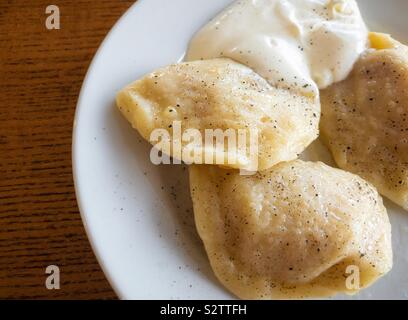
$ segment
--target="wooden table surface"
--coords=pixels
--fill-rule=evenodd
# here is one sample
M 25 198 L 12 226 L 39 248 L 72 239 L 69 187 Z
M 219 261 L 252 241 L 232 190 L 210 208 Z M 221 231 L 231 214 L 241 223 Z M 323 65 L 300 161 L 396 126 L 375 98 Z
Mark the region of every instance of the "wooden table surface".
M 35 299 L 111 299 L 116 297 L 100 268 L 91 249 L 82 224 L 75 197 L 71 164 L 71 143 L 72 127 L 76 104 L 82 82 L 93 55 L 110 28 L 134 1 L 120 0 L 61 0 L 52 2 L 40 0 L 1 0 L 0 5 L 0 299 L 28 298 Z M 46 275 L 45 270 L 48 265 L 58 265 L 61 273 L 61 290 L 48 290 L 45 286 Z M 60 8 L 61 30 L 48 30 L 45 25 L 46 17 L 46 6 L 56 4 Z

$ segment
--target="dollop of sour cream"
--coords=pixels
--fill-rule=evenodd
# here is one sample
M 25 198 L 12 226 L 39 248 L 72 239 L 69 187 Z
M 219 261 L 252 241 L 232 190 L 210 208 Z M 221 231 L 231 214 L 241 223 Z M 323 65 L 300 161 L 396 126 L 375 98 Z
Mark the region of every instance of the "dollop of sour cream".
M 360 55 L 367 48 L 368 38 L 368 31 L 355 0 L 238 0 L 222 12 L 194 36 L 190 44 L 186 57 L 187 61 L 225 57 L 230 58 L 251 68 L 275 86 L 290 89 L 294 87 L 318 96 L 318 89 L 326 88 L 333 83 L 345 79 Z

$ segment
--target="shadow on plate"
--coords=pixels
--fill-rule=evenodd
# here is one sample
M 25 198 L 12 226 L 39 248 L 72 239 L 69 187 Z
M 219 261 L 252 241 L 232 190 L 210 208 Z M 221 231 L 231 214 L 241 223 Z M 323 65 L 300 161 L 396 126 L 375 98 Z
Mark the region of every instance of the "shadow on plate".
M 124 165 L 138 171 L 137 175 L 143 177 L 148 182 L 151 189 L 157 197 L 154 201 L 161 202 L 150 205 L 155 209 L 147 213 L 157 215 L 157 232 L 160 236 L 162 241 L 176 250 L 175 254 L 180 255 L 185 264 L 182 268 L 190 268 L 201 274 L 205 279 L 209 280 L 217 287 L 222 288 L 212 271 L 202 242 L 196 230 L 193 211 L 193 207 L 190 195 L 189 185 L 188 168 L 186 165 L 154 165 L 150 160 L 151 145 L 143 139 L 137 131 L 133 129 L 116 108 L 113 102 L 106 116 L 110 118 L 108 122 L 115 127 L 112 129 L 113 135 L 108 139 L 121 146 L 117 146 L 118 150 L 124 147 L 129 150 L 128 154 L 131 159 L 126 159 Z M 165 224 L 169 221 L 168 217 L 163 216 L 168 214 L 175 228 Z M 162 212 L 165 207 L 165 213 Z

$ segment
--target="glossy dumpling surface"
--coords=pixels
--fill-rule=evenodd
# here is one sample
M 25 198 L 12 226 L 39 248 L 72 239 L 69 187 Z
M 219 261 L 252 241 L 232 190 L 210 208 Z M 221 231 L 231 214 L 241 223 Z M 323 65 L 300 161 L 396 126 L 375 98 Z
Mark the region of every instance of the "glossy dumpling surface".
M 321 133 L 323 140 L 332 153 L 339 167 L 357 174 L 363 177 L 377 187 L 380 193 L 408 210 L 408 48 L 385 35 L 377 34 L 371 34 L 372 43 L 375 48 L 366 52 L 355 65 L 353 71 L 345 81 L 336 84 L 321 92 L 322 115 L 321 124 Z
M 185 162 L 205 163 L 206 154 L 214 154 L 215 159 L 219 154 L 221 159 L 237 159 L 237 161 L 224 161 L 223 166 L 256 171 L 266 169 L 282 161 L 294 160 L 318 135 L 318 125 L 320 117 L 320 104 L 317 98 L 297 92 L 274 88 L 265 80 L 250 69 L 229 59 L 216 59 L 176 64 L 160 69 L 129 85 L 117 95 L 117 105 L 123 114 L 145 139 L 149 140 L 154 129 L 164 129 L 169 131 L 171 144 L 182 145 L 183 153 L 175 154 L 171 148 L 161 150 L 176 158 L 181 158 L 184 154 L 200 156 Z M 246 138 L 244 144 L 235 143 L 236 148 L 230 148 L 227 142 L 220 148 L 190 140 L 185 141 L 179 137 L 173 135 L 174 121 L 180 121 L 182 134 L 190 129 L 197 129 L 204 138 L 206 129 L 224 131 L 234 130 L 236 138 L 243 132 Z M 251 147 L 256 140 L 258 147 L 255 158 Z M 231 152 L 235 152 L 236 157 L 229 158 Z M 252 140 L 255 131 L 258 138 Z
M 214 272 L 226 288 L 239 297 L 245 299 L 264 299 L 322 297 L 343 293 L 353 294 L 360 290 L 356 287 L 350 287 L 346 281 L 348 268 L 357 268 L 360 277 L 359 288 L 367 287 L 392 268 L 391 229 L 386 210 L 375 188 L 357 176 L 322 164 L 297 160 L 278 165 L 267 171 L 251 176 L 241 176 L 237 171 L 218 168 L 214 166 L 191 166 L 190 171 L 191 190 L 197 227 L 204 244 Z

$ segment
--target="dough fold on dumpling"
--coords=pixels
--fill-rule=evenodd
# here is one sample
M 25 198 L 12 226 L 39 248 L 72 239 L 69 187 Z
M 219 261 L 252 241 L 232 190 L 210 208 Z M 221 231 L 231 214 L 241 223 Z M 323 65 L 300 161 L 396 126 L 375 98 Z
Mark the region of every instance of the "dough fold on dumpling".
M 190 167 L 190 182 L 196 222 L 199 234 L 203 241 L 214 272 L 225 287 L 242 299 L 269 299 L 323 297 L 342 293 L 353 294 L 366 287 L 388 272 L 392 267 L 391 226 L 383 203 L 375 188 L 357 176 L 323 164 L 297 160 L 277 165 L 268 171 L 260 172 L 253 176 L 241 176 L 237 171 L 218 168 L 214 166 L 196 165 Z M 354 276 L 359 276 L 360 283 L 355 281 Z
M 156 129 L 166 129 L 170 134 L 170 148 L 157 148 L 179 160 L 184 154 L 189 156 L 186 162 L 215 164 L 204 161 L 208 155 L 215 155 L 209 159 L 224 158 L 223 166 L 254 171 L 267 169 L 280 162 L 296 159 L 305 148 L 318 137 L 318 130 L 320 115 L 320 103 L 318 97 L 308 96 L 304 93 L 274 88 L 264 79 L 250 69 L 229 59 L 216 59 L 176 64 L 160 69 L 129 85 L 117 95 L 117 104 L 122 113 L 146 140 L 150 141 L 152 132 Z M 231 148 L 226 138 L 224 145 L 217 148 L 215 144 L 204 144 L 205 133 L 207 129 L 220 130 L 224 133 L 233 130 L 236 141 Z M 173 135 L 174 121 L 180 121 L 182 134 L 190 129 L 197 129 L 203 138 L 200 143 L 190 140 L 184 141 L 182 136 Z M 176 154 L 172 144 L 181 146 L 183 151 Z M 258 147 L 258 152 L 253 153 L 254 140 Z M 244 138 L 244 143 L 239 144 L 239 135 Z
M 324 142 L 331 151 L 336 162 L 340 168 L 356 173 L 377 187 L 380 193 L 408 210 L 408 48 L 386 35 L 372 33 L 370 37 L 373 49 L 368 50 L 359 60 L 354 67 L 353 71 L 345 81 L 338 83 L 321 92 L 322 115 L 321 124 L 321 135 Z

